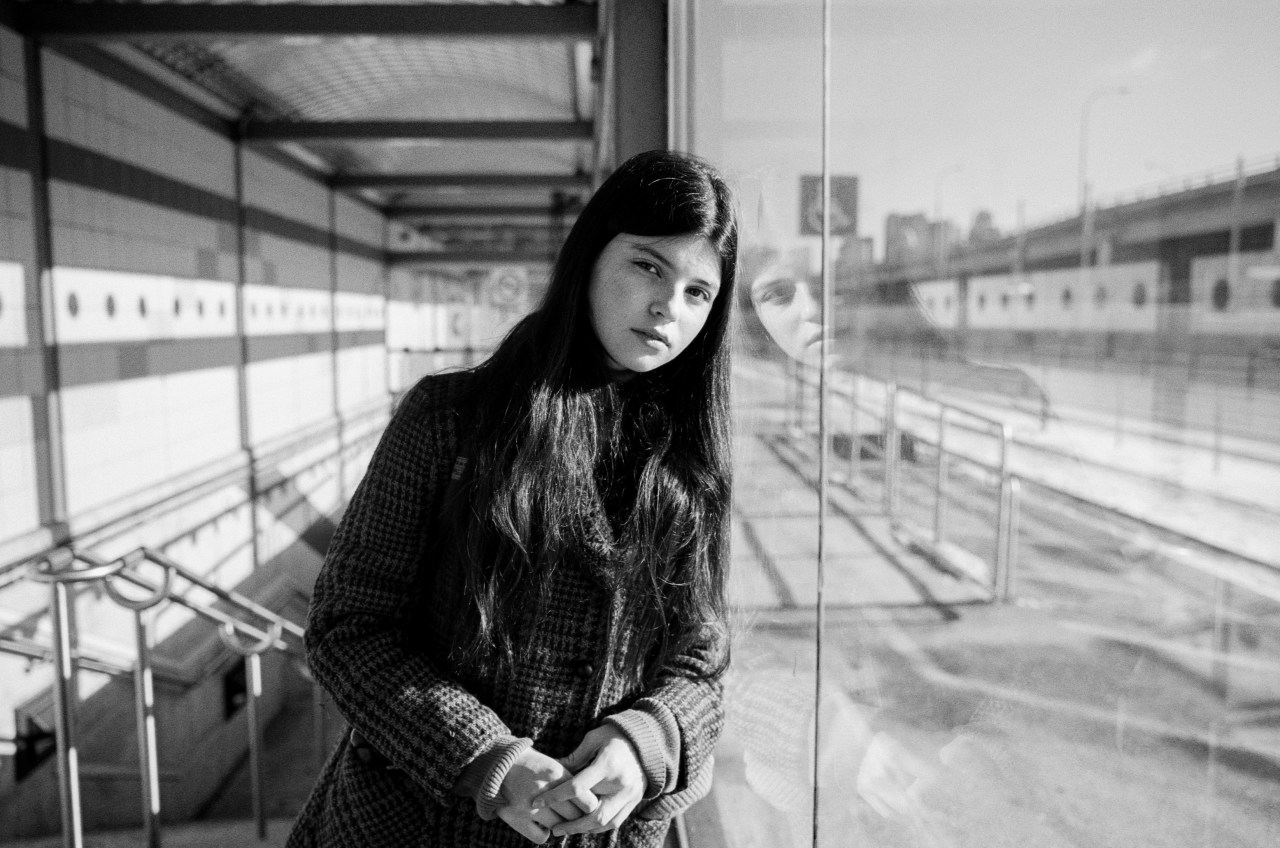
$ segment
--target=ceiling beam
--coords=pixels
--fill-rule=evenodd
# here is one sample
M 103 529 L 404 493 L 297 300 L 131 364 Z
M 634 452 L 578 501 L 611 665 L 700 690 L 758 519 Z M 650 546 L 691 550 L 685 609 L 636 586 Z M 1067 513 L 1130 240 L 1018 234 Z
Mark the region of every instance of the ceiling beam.
M 476 250 L 454 251 L 394 251 L 388 251 L 387 258 L 388 265 L 393 266 L 431 264 L 454 264 L 471 265 L 537 263 L 549 263 L 554 258 L 554 254 L 546 251 L 482 251 Z
M 584 4 L 544 5 L 488 4 L 348 4 L 308 7 L 304 14 L 299 4 L 204 3 L 116 4 L 92 3 L 5 3 L 7 15 L 19 32 L 51 40 L 130 41 L 363 36 L 464 38 L 504 38 L 586 40 L 595 38 L 597 31 L 597 6 Z
M 419 120 L 297 121 L 250 121 L 243 127 L 241 139 L 250 143 L 278 143 L 287 141 L 412 139 L 451 140 L 562 141 L 567 140 L 592 140 L 593 126 L 590 121 L 431 121 Z
M 551 216 L 557 211 L 551 203 L 545 204 L 513 205 L 430 205 L 396 206 L 384 208 L 384 215 L 390 219 L 399 220 L 410 218 L 448 218 L 469 217 L 486 218 Z M 572 202 L 564 205 L 559 211 L 563 213 L 577 210 L 581 202 Z
M 430 188 L 445 187 L 478 188 L 543 189 L 578 188 L 585 189 L 590 188 L 590 176 L 585 174 L 541 174 L 485 173 L 447 174 L 441 173 L 397 174 L 351 173 L 336 175 L 330 178 L 330 186 L 340 189 L 361 188 Z

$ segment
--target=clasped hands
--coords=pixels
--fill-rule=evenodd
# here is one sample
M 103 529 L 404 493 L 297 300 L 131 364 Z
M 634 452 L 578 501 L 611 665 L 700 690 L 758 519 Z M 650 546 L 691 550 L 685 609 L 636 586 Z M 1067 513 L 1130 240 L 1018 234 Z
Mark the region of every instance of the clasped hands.
M 502 784 L 500 793 L 504 803 L 496 813 L 502 821 L 535 844 L 544 844 L 550 837 L 581 833 L 598 833 L 617 829 L 628 817 L 643 797 L 646 782 L 636 750 L 627 737 L 614 726 L 606 724 L 589 732 L 573 752 L 558 761 L 532 748 L 526 750 L 511 767 Z

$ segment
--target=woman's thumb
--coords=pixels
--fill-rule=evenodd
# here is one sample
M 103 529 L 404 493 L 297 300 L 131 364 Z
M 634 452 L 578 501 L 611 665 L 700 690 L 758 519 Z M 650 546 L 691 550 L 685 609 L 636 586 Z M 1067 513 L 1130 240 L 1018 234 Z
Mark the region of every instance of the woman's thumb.
M 573 752 L 560 759 L 561 764 L 570 771 L 576 773 L 590 763 L 594 753 L 594 748 L 589 739 L 584 739 Z

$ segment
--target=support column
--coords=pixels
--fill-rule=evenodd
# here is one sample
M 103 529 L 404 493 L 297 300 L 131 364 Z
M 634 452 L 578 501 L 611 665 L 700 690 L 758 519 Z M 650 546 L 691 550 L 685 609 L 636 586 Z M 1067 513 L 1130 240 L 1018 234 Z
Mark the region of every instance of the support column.
M 340 334 L 338 328 L 339 254 L 337 192 L 330 186 L 327 190 L 328 202 L 328 244 L 330 267 L 331 323 L 330 329 L 332 350 L 331 359 L 331 377 L 333 400 L 333 409 L 336 422 L 338 446 L 337 481 L 340 502 L 345 500 L 346 494 L 343 458 L 346 446 L 345 424 L 340 397 L 340 350 Z
M 247 459 L 248 471 L 246 483 L 250 517 L 249 526 L 252 562 L 255 570 L 261 565 L 258 512 L 257 460 L 251 434 L 248 380 L 248 370 L 250 362 L 246 320 L 247 311 L 245 293 L 247 278 L 246 232 L 247 220 L 244 191 L 244 163 L 245 147 L 239 135 L 234 142 L 234 196 L 236 212 L 235 224 L 237 263 L 236 298 L 236 327 L 240 350 L 240 358 L 237 368 L 237 380 L 241 447 Z
M 36 449 L 39 524 L 49 530 L 53 545 L 69 542 L 61 399 L 61 383 L 52 274 L 54 264 L 52 226 L 48 179 L 48 148 L 46 136 L 43 73 L 40 43 L 35 39 L 27 36 L 24 41 L 24 70 L 30 167 L 32 228 L 34 239 L 34 280 L 26 286 L 39 312 L 40 321 L 28 320 L 29 344 L 38 353 L 41 375 L 42 396 L 32 400 L 33 431 Z
M 668 146 L 668 0 L 616 0 L 608 6 L 610 18 L 609 47 L 613 52 L 613 83 L 615 131 L 613 135 L 615 166 L 636 153 Z

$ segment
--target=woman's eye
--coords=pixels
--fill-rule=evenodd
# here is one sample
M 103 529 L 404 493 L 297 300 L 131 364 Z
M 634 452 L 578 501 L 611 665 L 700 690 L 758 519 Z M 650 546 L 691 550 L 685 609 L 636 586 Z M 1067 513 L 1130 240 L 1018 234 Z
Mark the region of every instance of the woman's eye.
M 788 282 L 771 286 L 756 293 L 755 298 L 757 304 L 772 304 L 783 306 L 790 304 L 795 294 L 795 285 Z
M 695 287 L 688 290 L 687 294 L 694 299 L 703 302 L 710 302 L 711 299 L 711 295 L 709 291 L 705 289 Z
M 634 264 L 642 270 L 650 274 L 659 275 L 659 268 L 653 263 L 643 260 L 636 260 Z

